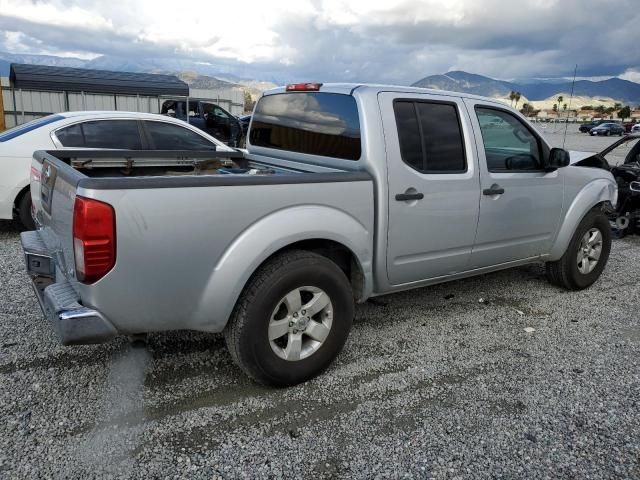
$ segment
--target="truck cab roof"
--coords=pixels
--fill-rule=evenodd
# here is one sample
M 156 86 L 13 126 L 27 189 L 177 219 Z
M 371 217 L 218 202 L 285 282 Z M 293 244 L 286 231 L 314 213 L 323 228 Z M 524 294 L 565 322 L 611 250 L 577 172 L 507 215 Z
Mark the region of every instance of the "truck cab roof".
M 486 97 L 465 93 L 408 86 L 360 83 L 323 83 L 318 90 L 312 90 L 327 93 L 331 93 L 351 95 L 355 92 L 363 93 L 398 92 L 410 94 L 419 94 L 442 95 L 464 98 L 470 98 L 485 101 L 491 103 L 497 103 L 508 108 L 508 106 L 495 98 Z M 287 92 L 286 86 L 281 86 L 265 91 L 262 95 L 270 95 L 284 93 L 296 93 L 294 92 Z

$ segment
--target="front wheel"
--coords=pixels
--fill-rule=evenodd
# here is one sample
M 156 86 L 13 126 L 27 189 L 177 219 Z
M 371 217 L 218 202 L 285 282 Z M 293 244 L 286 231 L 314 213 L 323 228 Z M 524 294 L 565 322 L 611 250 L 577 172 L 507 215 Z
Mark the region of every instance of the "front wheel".
M 557 261 L 546 263 L 546 270 L 549 281 L 568 290 L 579 290 L 589 287 L 599 278 L 607 262 L 611 247 L 611 231 L 608 218 L 602 212 L 594 210 L 587 214 L 578 226 L 566 251 L 562 258 Z
M 343 271 L 331 260 L 312 252 L 296 250 L 277 255 L 260 268 L 251 278 L 237 303 L 225 332 L 227 346 L 234 360 L 243 371 L 260 383 L 277 386 L 290 386 L 306 381 L 323 371 L 341 351 L 350 330 L 354 313 L 354 302 L 351 286 Z

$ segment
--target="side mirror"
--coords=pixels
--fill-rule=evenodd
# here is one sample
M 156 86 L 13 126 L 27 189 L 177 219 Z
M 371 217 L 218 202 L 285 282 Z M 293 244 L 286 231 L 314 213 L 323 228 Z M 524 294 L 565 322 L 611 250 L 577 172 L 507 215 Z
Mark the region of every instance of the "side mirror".
M 570 165 L 570 154 L 565 150 L 561 148 L 552 148 L 549 156 L 545 166 L 547 170 L 551 171 L 556 169 L 565 167 Z

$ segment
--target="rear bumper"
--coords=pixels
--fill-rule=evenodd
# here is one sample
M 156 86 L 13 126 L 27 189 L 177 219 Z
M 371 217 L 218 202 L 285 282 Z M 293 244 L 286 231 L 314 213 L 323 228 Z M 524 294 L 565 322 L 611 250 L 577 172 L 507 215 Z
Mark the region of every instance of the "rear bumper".
M 27 272 L 31 278 L 33 287 L 44 315 L 52 325 L 60 341 L 64 345 L 102 343 L 116 336 L 118 332 L 113 326 L 99 311 L 83 306 L 77 293 L 67 280 L 55 282 L 55 262 L 54 257 L 46 248 L 38 231 L 30 231 L 21 233 L 21 240 L 25 258 Z

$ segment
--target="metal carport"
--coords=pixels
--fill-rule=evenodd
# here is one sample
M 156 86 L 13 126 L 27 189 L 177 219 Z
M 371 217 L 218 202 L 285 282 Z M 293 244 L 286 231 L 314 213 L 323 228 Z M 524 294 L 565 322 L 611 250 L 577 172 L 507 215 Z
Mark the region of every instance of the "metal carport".
M 121 72 L 23 64 L 10 64 L 10 81 L 13 88 L 27 90 L 35 90 L 100 93 L 105 94 L 137 95 L 154 96 L 164 95 L 179 96 L 189 96 L 189 88 L 187 84 L 172 75 L 141 73 Z

